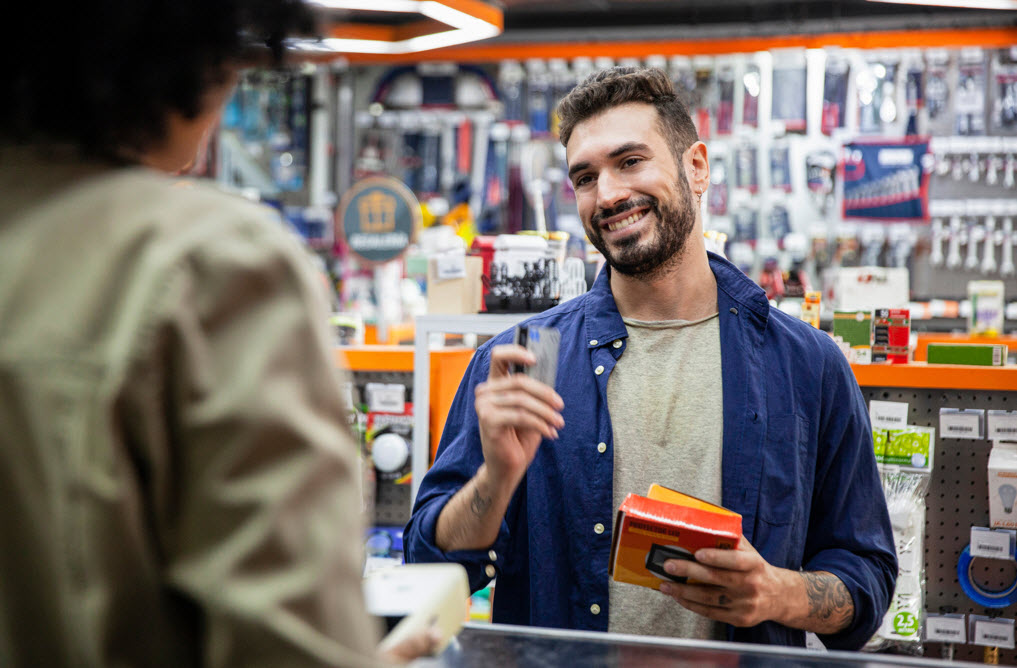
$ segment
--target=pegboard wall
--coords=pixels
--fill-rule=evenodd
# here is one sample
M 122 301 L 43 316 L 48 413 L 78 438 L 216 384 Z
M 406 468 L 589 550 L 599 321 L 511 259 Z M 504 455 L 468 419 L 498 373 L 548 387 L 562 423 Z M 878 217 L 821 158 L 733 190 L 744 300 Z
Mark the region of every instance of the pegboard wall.
M 909 425 L 934 427 L 936 431 L 934 469 L 926 498 L 925 569 L 925 610 L 931 613 L 952 612 L 980 615 L 995 615 L 1011 619 L 1017 617 L 1017 605 L 991 611 L 978 606 L 964 595 L 957 578 L 956 567 L 959 554 L 969 542 L 971 526 L 989 526 L 987 467 L 991 441 L 939 438 L 939 411 L 941 407 L 993 410 L 1017 410 L 1017 391 L 983 391 L 861 387 L 865 399 L 909 403 Z M 977 559 L 972 572 L 977 582 L 988 589 L 1003 589 L 1017 577 L 1017 564 L 1013 560 Z M 968 644 L 954 646 L 954 659 L 982 662 L 984 647 Z M 1017 666 L 1017 650 L 1000 650 L 1000 664 Z M 924 655 L 941 657 L 944 647 L 938 643 L 925 643 Z
M 373 525 L 378 526 L 403 526 L 408 522 L 410 515 L 411 484 L 394 484 L 388 481 L 378 480 L 374 497 L 374 512 Z M 365 395 L 365 388 L 368 383 L 403 384 L 406 388 L 406 402 L 412 402 L 413 372 L 354 371 L 352 375 L 355 388 L 354 399 L 359 403 Z

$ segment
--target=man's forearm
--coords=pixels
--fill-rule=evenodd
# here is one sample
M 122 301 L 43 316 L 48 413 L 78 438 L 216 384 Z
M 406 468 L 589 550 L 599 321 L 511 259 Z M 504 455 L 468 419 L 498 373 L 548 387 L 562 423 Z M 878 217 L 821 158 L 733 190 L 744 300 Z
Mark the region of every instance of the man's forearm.
M 788 571 L 792 585 L 795 591 L 784 619 L 780 620 L 784 625 L 820 634 L 832 634 L 842 631 L 850 625 L 854 616 L 853 600 L 847 588 L 839 578 L 832 574 L 824 571 L 808 572 L 798 572 Z
M 492 479 L 485 463 L 477 473 L 448 503 L 439 516 L 436 528 L 436 545 L 444 552 L 469 549 L 481 549 L 491 546 L 497 538 L 502 520 L 515 489 L 514 485 L 506 484 Z

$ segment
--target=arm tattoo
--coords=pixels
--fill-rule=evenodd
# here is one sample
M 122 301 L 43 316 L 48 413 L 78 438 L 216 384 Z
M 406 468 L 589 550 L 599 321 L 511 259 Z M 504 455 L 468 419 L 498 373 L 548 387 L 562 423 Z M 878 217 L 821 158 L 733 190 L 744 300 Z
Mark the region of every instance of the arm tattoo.
M 481 495 L 479 490 L 475 488 L 473 491 L 473 496 L 470 503 L 470 508 L 472 512 L 476 517 L 480 518 L 484 517 L 491 506 L 493 502 L 491 497 L 485 497 Z
M 809 604 L 809 616 L 813 618 L 824 622 L 839 630 L 846 628 L 852 621 L 854 613 L 853 601 L 849 592 L 841 580 L 832 574 L 824 572 L 802 572 Z

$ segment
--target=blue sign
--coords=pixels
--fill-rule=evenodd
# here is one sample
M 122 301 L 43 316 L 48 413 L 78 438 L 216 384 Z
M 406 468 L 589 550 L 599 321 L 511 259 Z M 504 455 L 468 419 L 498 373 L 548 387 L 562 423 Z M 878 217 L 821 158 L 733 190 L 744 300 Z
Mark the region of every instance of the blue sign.
M 929 142 L 927 137 L 908 137 L 900 140 L 882 140 L 862 141 L 846 144 L 843 168 L 843 217 L 893 220 L 928 221 Z
M 400 256 L 412 242 L 422 222 L 420 206 L 412 192 L 401 181 L 388 177 L 371 177 L 359 181 L 343 196 L 339 209 L 339 219 L 341 223 L 341 237 L 354 253 L 368 262 L 385 262 Z

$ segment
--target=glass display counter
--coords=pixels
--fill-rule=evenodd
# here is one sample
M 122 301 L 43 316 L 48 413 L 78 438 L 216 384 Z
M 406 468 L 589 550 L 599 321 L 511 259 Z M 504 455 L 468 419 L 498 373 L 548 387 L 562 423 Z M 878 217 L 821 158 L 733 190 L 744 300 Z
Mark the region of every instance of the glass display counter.
M 833 651 L 824 652 L 801 649 L 717 642 L 682 640 L 606 633 L 558 630 L 495 624 L 467 624 L 450 646 L 439 657 L 416 661 L 413 668 L 470 668 L 478 666 L 495 666 L 507 668 L 556 668 L 574 666 L 605 668 L 654 668 L 661 667 L 734 668 L 877 668 L 895 666 L 976 666 L 980 664 L 891 655 Z

